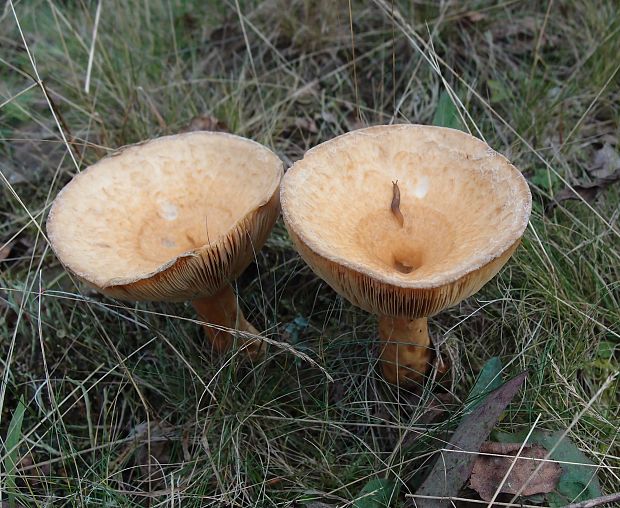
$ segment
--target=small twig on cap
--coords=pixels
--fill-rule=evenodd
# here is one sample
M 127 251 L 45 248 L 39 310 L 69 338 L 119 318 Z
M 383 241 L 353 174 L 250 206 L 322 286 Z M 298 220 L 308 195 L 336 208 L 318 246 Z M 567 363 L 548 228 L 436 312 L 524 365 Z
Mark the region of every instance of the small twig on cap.
M 391 204 L 391 210 L 398 222 L 402 228 L 404 224 L 404 218 L 400 210 L 400 191 L 398 185 L 398 180 L 392 182 L 393 184 L 393 196 Z

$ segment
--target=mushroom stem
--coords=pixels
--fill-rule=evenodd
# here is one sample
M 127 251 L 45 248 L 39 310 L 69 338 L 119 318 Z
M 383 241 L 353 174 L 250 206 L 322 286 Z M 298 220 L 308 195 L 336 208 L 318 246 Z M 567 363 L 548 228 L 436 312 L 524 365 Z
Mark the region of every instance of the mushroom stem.
M 227 351 L 232 347 L 235 341 L 234 329 L 256 335 L 260 333 L 245 318 L 237 303 L 237 298 L 230 285 L 227 284 L 216 293 L 210 296 L 193 300 L 192 303 L 200 319 L 205 322 L 204 328 L 214 350 L 220 353 Z M 253 360 L 259 358 L 264 352 L 263 341 L 238 335 L 237 340 L 247 355 Z
M 431 365 L 433 353 L 429 336 L 427 318 L 412 319 L 386 316 L 379 316 L 379 335 L 384 344 L 381 353 L 381 360 L 384 376 L 390 383 L 402 385 L 416 383 L 420 383 Z

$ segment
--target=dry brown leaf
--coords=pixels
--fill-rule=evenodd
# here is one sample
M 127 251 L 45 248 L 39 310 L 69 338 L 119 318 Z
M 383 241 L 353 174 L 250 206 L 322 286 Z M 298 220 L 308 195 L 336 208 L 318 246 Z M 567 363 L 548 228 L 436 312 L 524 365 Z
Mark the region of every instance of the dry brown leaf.
M 1 262 L 8 258 L 11 253 L 13 245 L 13 242 L 9 242 L 5 244 L 4 244 L 0 242 L 0 262 Z
M 544 459 L 549 452 L 542 447 L 534 445 L 524 447 L 506 480 L 502 486 L 500 492 L 511 494 L 519 493 L 524 496 L 550 492 L 554 490 L 562 474 L 562 469 L 558 463 L 550 461 L 544 463 L 535 476 L 532 476 L 541 462 L 534 460 L 524 460 L 520 457 L 529 458 Z M 505 443 L 487 442 L 482 445 L 480 452 L 493 454 L 504 455 L 503 457 L 482 455 L 476 458 L 470 479 L 470 486 L 486 501 L 490 501 L 501 484 L 504 478 L 514 461 L 517 453 L 521 447 L 521 443 Z M 526 483 L 528 484 L 521 490 Z
M 111 463 L 111 471 L 117 471 L 123 469 L 129 459 L 133 457 L 133 465 L 139 474 L 135 480 L 142 483 L 148 483 L 151 490 L 157 489 L 162 483 L 164 479 L 165 468 L 170 461 L 171 444 L 173 440 L 178 439 L 174 432 L 174 428 L 162 422 L 152 420 L 149 424 L 143 422 L 137 425 L 130 430 L 128 437 L 132 438 L 121 452 Z
M 592 167 L 588 171 L 589 174 L 597 178 L 609 178 L 616 170 L 620 168 L 620 154 L 608 142 L 603 147 L 595 152 Z
M 151 422 L 150 429 L 148 433 L 149 428 L 146 423 L 139 424 L 134 429 L 136 441 L 146 441 L 150 436 L 150 442 L 145 442 L 138 447 L 135 452 L 134 459 L 137 466 L 139 466 L 143 474 L 152 481 L 159 479 L 160 471 L 160 464 L 167 464 L 170 459 L 170 451 L 172 432 L 172 427 L 160 422 Z
M 479 451 L 503 412 L 514 397 L 523 383 L 527 375 L 525 370 L 487 395 L 481 402 L 462 418 L 450 441 L 445 447 L 445 451 Z M 471 475 L 477 455 L 466 453 L 442 453 L 440 459 L 436 460 L 431 470 L 416 492 L 416 503 L 419 508 L 443 508 L 450 506 L 450 498 L 455 497 Z
M 219 119 L 210 115 L 201 115 L 193 118 L 188 125 L 181 129 L 181 132 L 206 131 L 229 132 L 227 125 Z
M 555 196 L 553 201 L 549 202 L 545 208 L 545 213 L 549 213 L 561 202 L 568 200 L 578 200 L 581 198 L 588 202 L 593 201 L 601 191 L 620 180 L 620 168 L 605 176 L 597 179 L 590 183 L 586 183 L 578 185 L 573 185 L 572 189 L 567 187 L 558 192 Z

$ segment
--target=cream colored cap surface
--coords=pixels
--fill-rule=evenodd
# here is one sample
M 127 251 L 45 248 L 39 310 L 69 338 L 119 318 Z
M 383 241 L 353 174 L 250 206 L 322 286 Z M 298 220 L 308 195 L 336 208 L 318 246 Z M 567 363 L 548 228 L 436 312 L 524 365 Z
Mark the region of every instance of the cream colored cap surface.
M 184 300 L 209 295 L 240 274 L 266 239 L 279 213 L 278 189 L 283 170 L 281 160 L 264 146 L 244 138 L 219 132 L 194 132 L 160 138 L 141 144 L 127 147 L 91 166 L 79 174 L 59 193 L 50 211 L 47 229 L 52 248 L 66 268 L 104 293 L 118 298 L 135 300 Z
M 519 171 L 505 158 L 480 140 L 458 130 L 418 125 L 394 125 L 366 128 L 337 137 L 314 148 L 288 170 L 281 185 L 281 201 L 284 220 L 298 250 L 307 263 L 339 293 L 360 307 L 374 313 L 414 318 L 432 315 L 474 293 L 498 271 L 516 248 L 527 224 L 531 209 L 531 197 L 527 183 Z M 393 182 L 397 182 L 400 193 L 400 210 L 404 219 L 402 227 L 392 210 Z

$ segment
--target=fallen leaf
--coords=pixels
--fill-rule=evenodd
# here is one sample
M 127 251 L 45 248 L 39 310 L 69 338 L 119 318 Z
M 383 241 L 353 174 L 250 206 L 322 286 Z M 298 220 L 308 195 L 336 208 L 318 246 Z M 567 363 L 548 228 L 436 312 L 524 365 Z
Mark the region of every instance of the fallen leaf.
M 193 118 L 188 125 L 181 129 L 181 132 L 206 131 L 229 132 L 227 125 L 222 121 L 214 116 L 206 115 L 201 115 Z
M 0 244 L 0 262 L 1 262 L 8 258 L 11 253 L 13 245 L 13 243 L 12 242 L 8 242 L 4 244 Z
M 133 464 L 141 474 L 137 481 L 149 482 L 152 490 L 164 481 L 164 468 L 170 461 L 171 441 L 179 438 L 174 435 L 172 426 L 158 421 L 152 421 L 148 424 L 143 422 L 133 427 L 129 433 L 128 437 L 132 438 L 121 452 L 110 464 L 112 471 L 123 468 L 129 458 L 133 456 Z
M 170 440 L 172 428 L 160 422 L 151 422 L 149 434 L 147 424 L 143 423 L 137 426 L 134 430 L 136 434 L 136 440 L 147 440 L 150 436 L 150 441 L 140 445 L 136 450 L 134 458 L 136 465 L 139 466 L 143 474 L 153 480 L 159 479 L 160 464 L 165 464 L 169 462 L 170 458 Z
M 545 208 L 545 213 L 548 214 L 560 203 L 567 200 L 579 200 L 580 198 L 588 202 L 592 201 L 598 196 L 601 191 L 620 180 L 620 167 L 606 177 L 597 178 L 594 182 L 577 185 L 572 186 L 572 189 L 567 187 L 558 192 L 555 196 L 553 200 L 549 202 Z
M 548 452 L 545 448 L 535 445 L 529 445 L 524 447 L 515 463 L 515 457 L 521 447 L 521 443 L 509 443 L 487 442 L 480 447 L 480 452 L 501 455 L 501 457 L 497 456 L 481 455 L 476 458 L 470 480 L 470 486 L 486 501 L 491 501 L 499 488 L 501 493 L 515 494 L 519 493 L 524 496 L 552 492 L 557 485 L 563 470 L 557 462 L 546 462 L 536 471 L 541 462 L 533 460 L 527 458 L 544 459 Z M 508 476 L 504 482 L 504 478 L 510 469 Z
M 597 178 L 609 178 L 616 170 L 620 168 L 620 155 L 609 143 L 605 143 L 603 147 L 595 152 L 592 166 L 588 171 L 589 174 Z
M 528 440 L 527 444 L 534 444 L 543 447 L 552 452 L 549 458 L 562 464 L 562 472 L 556 489 L 547 495 L 547 501 L 550 506 L 555 508 L 564 506 L 570 503 L 584 501 L 602 496 L 602 492 L 599 481 L 596 475 L 597 468 L 571 441 L 567 436 L 560 440 L 564 432 L 560 431 L 553 433 L 541 431 L 534 431 Z M 495 437 L 498 441 L 507 442 L 523 441 L 528 433 L 511 434 L 505 433 L 498 433 Z
M 523 372 L 489 394 L 484 401 L 472 411 L 464 416 L 446 449 L 450 451 L 471 451 L 478 452 L 481 446 L 485 442 L 500 416 L 517 392 L 528 373 Z M 416 493 L 421 496 L 447 497 L 446 498 L 456 497 L 459 491 L 469 478 L 476 458 L 476 454 L 450 452 L 441 454 L 441 459 L 437 460 L 433 468 Z M 417 508 L 443 508 L 450 505 L 450 501 L 446 499 L 429 499 L 421 497 L 415 497 Z

